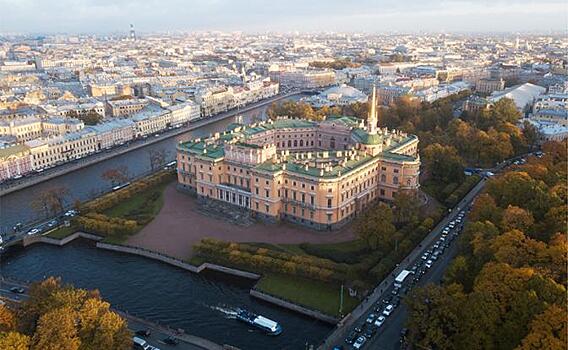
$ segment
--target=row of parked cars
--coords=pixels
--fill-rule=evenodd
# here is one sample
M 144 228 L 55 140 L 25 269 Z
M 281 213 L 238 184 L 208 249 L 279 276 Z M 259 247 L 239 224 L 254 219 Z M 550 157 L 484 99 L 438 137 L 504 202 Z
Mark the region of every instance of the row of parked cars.
M 388 318 L 400 304 L 400 300 L 401 296 L 406 295 L 410 289 L 412 289 L 441 256 L 453 240 L 458 236 L 462 229 L 466 211 L 462 210 L 458 214 L 455 220 L 451 221 L 442 231 L 439 237 L 409 269 L 410 273 L 402 284 L 397 284 L 392 288 L 391 293 L 375 305 L 373 312 L 368 315 L 364 323 L 354 328 L 352 332 L 346 337 L 345 342 L 352 345 L 352 349 L 362 349 L 365 345 L 379 330 L 384 324 Z M 401 343 L 405 340 L 408 330 L 404 328 L 401 333 Z
M 64 221 L 70 219 L 78 214 L 77 210 L 72 209 L 65 212 L 61 217 L 55 218 L 47 222 L 32 228 L 26 232 L 27 235 L 34 235 L 46 232 L 51 230 L 55 228 L 60 225 Z M 15 231 L 19 231 L 17 224 L 14 228 Z

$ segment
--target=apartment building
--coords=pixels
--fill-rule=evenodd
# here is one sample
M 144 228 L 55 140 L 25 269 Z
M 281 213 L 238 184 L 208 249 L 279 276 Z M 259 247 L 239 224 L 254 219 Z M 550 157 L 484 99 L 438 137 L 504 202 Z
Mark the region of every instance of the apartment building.
M 17 142 L 22 142 L 34 139 L 42 136 L 43 131 L 41 119 L 36 117 L 29 117 L 25 118 L 8 120 L 0 120 L 0 136 L 10 135 L 16 137 Z
M 170 125 L 175 126 L 180 125 L 196 119 L 201 117 L 200 106 L 195 103 L 191 101 L 189 101 L 182 103 L 178 104 L 167 107 L 170 112 Z
M 149 104 L 148 100 L 144 99 L 125 99 L 121 100 L 107 101 L 108 113 L 113 117 L 118 117 L 131 116 L 145 108 Z
M 504 90 L 505 86 L 505 81 L 502 79 L 495 79 L 484 78 L 477 80 L 475 83 L 475 88 L 478 93 L 486 94 L 490 94 L 495 91 L 500 91 Z
M 24 175 L 32 171 L 32 166 L 29 147 L 28 146 L 21 144 L 0 148 L 0 181 Z
M 62 163 L 81 158 L 97 150 L 97 140 L 96 133 L 91 130 L 82 130 L 77 132 L 45 139 L 37 139 L 26 142 L 25 145 L 30 148 L 32 165 L 33 170 L 48 168 Z
M 328 86 L 332 85 L 336 83 L 336 75 L 334 71 L 329 70 L 299 70 L 283 71 L 279 70 L 269 72 L 270 79 L 277 82 L 281 85 L 294 88 L 303 89 L 311 89 Z

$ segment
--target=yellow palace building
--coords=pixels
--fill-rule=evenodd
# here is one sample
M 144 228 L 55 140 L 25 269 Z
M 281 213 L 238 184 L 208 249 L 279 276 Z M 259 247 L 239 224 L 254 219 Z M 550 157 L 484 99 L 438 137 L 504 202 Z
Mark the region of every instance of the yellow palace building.
M 218 200 L 252 211 L 256 217 L 269 221 L 287 220 L 321 230 L 335 229 L 348 222 L 375 200 L 392 201 L 397 191 L 414 190 L 419 188 L 420 159 L 418 153 L 418 137 L 400 132 L 377 127 L 377 115 L 375 107 L 375 94 L 373 90 L 373 101 L 367 124 L 358 118 L 342 116 L 329 117 L 319 122 L 297 119 L 280 118 L 248 126 L 233 124 L 225 132 L 179 144 L 177 148 L 178 188 L 194 193 L 202 200 Z

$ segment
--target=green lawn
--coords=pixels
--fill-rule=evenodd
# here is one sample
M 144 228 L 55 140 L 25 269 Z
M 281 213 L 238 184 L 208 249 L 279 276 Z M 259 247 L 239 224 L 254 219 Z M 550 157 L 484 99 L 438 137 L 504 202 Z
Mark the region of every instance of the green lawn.
M 279 274 L 269 274 L 263 276 L 257 285 L 258 290 L 278 297 L 333 316 L 339 316 L 340 292 L 341 287 L 339 285 L 297 277 Z M 344 301 L 342 313 L 345 315 L 358 305 L 359 301 L 349 296 L 347 288 L 344 288 Z
M 73 226 L 65 227 L 66 226 L 61 226 L 56 229 L 48 233 L 47 236 L 48 237 L 56 239 L 62 239 L 76 232 L 77 228 Z
M 104 211 L 104 214 L 109 216 L 135 220 L 142 217 L 150 220 L 158 214 L 164 202 L 163 194 L 165 189 L 171 182 L 157 184 L 156 186 L 136 194 L 115 206 Z

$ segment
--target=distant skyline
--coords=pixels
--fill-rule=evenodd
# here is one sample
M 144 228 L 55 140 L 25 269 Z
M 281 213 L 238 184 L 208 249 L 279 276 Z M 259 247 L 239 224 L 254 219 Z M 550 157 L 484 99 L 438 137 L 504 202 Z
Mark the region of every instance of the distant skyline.
M 288 0 L 284 1 L 254 0 L 101 0 L 0 0 L 0 33 L 106 33 L 127 32 L 132 22 L 138 32 L 191 31 L 202 31 L 211 30 L 257 32 L 271 31 L 290 32 L 294 31 L 307 32 L 335 31 L 340 32 L 476 32 L 566 32 L 568 25 L 568 0 L 519 1 L 483 0 L 476 1 L 452 0 L 361 0 L 357 1 L 339 0 Z

